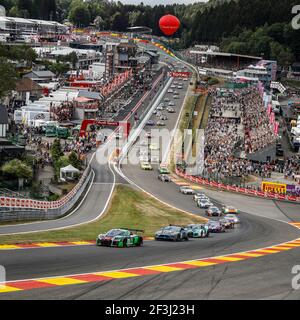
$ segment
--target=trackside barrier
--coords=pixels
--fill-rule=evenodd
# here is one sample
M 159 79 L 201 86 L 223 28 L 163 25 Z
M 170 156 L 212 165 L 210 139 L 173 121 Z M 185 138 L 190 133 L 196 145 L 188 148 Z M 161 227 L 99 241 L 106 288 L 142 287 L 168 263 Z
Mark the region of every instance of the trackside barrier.
M 0 197 L 0 221 L 30 220 L 39 219 L 52 219 L 60 217 L 67 213 L 75 204 L 79 199 L 83 193 L 89 183 L 92 179 L 93 173 L 90 166 L 88 166 L 82 175 L 79 181 L 75 187 L 66 195 L 61 199 L 53 202 L 47 201 L 42 201 L 30 199 L 25 199 L 5 197 Z
M 215 188 L 221 190 L 228 191 L 241 194 L 274 200 L 288 201 L 298 203 L 300 203 L 300 197 L 278 194 L 267 192 L 258 191 L 250 189 L 238 187 L 230 186 L 232 185 L 227 185 L 213 181 L 209 181 L 209 180 L 193 176 L 187 175 L 177 168 L 175 172 L 176 172 L 177 176 L 192 182 L 196 184 L 203 185 L 208 187 Z

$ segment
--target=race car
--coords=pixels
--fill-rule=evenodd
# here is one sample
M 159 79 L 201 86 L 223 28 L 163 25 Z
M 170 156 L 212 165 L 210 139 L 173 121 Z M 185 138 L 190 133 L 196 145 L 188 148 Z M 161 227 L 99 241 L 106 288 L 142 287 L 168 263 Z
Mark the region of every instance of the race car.
M 162 174 L 170 174 L 170 172 L 166 166 L 160 166 L 158 169 L 159 173 Z
M 183 194 L 188 195 L 192 195 L 196 192 L 189 186 L 184 186 L 180 187 L 179 191 Z
M 203 199 L 209 200 L 209 198 L 202 192 L 196 192 L 194 195 L 194 201 L 198 202 L 196 201 Z
M 164 121 L 168 120 L 168 117 L 167 116 L 163 114 L 164 115 L 161 115 L 159 119 L 162 121 Z
M 158 230 L 155 234 L 155 240 L 163 240 L 176 241 L 180 241 L 184 240 L 187 241 L 189 240 L 188 236 L 187 231 L 185 228 L 178 226 L 169 226 L 161 228 L 159 231 Z
M 155 124 L 156 123 L 152 120 L 148 120 L 146 124 L 148 126 L 154 126 Z
M 213 203 L 206 199 L 201 199 L 197 201 L 197 206 L 202 209 L 207 209 L 212 206 L 213 206 Z
M 143 230 L 137 230 L 122 228 L 118 229 L 113 229 L 104 234 L 99 234 L 96 240 L 96 245 L 98 246 L 119 247 L 131 247 L 142 246 L 143 244 L 143 237 L 132 232 L 143 232 Z
M 231 206 L 223 206 L 222 208 L 222 212 L 225 214 L 238 214 L 239 212 L 237 209 Z
M 207 224 L 208 229 L 210 233 L 220 233 L 225 232 L 225 226 L 221 223 L 218 221 L 209 221 Z
M 159 145 L 156 143 L 152 143 L 151 145 L 150 143 L 149 149 L 152 150 L 159 150 Z
M 186 227 L 188 233 L 188 237 L 193 238 L 204 238 L 209 236 L 209 230 L 207 225 L 195 224 L 191 224 Z
M 164 121 L 159 120 L 158 122 L 157 120 L 157 126 L 165 126 L 166 125 Z
M 234 214 L 228 214 L 224 216 L 224 220 L 225 219 L 235 222 L 233 223 L 236 224 L 240 223 L 240 219 Z
M 234 229 L 235 224 L 234 223 L 232 220 L 227 219 L 223 218 L 224 219 L 220 219 L 219 222 L 224 225 L 225 229 Z
M 153 168 L 149 162 L 141 162 L 140 165 L 142 170 L 150 170 L 148 171 L 153 170 Z
M 171 107 L 167 107 L 166 110 L 168 113 L 175 113 L 175 109 Z
M 161 111 L 164 110 L 165 106 L 164 103 L 160 103 L 158 107 L 156 109 Z
M 206 214 L 207 216 L 218 217 L 222 216 L 222 213 L 220 209 L 215 206 L 213 206 L 209 207 L 206 211 Z
M 160 174 L 159 176 L 158 174 L 158 179 L 163 182 L 171 182 L 171 180 L 170 176 L 169 176 L 165 174 Z

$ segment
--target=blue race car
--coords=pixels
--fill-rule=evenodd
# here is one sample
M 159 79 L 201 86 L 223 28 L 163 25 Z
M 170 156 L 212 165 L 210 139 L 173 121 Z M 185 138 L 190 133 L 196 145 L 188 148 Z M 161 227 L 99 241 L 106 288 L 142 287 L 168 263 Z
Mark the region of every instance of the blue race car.
M 162 228 L 158 231 L 155 234 L 155 240 L 159 240 L 178 241 L 184 241 L 182 240 L 188 241 L 189 239 L 187 231 L 185 228 L 178 226 L 168 226 Z

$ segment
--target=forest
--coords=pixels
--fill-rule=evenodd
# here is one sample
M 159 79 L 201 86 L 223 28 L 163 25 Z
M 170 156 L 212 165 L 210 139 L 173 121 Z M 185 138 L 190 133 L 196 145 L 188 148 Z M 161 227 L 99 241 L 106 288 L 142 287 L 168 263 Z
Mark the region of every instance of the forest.
M 266 58 L 277 59 L 281 65 L 290 65 L 293 61 L 300 61 L 300 30 L 293 30 L 291 23 L 293 17 L 292 8 L 299 0 L 211 0 L 207 3 L 197 3 L 189 5 L 172 5 L 146 6 L 141 2 L 139 6 L 131 5 L 125 5 L 119 1 L 95 0 L 0 0 L 0 4 L 6 8 L 8 16 L 53 20 L 64 22 L 68 21 L 79 27 L 85 27 L 92 25 L 101 30 L 126 31 L 129 26 L 147 26 L 153 29 L 154 35 L 162 35 L 158 25 L 159 18 L 167 13 L 176 15 L 181 20 L 181 27 L 173 37 L 180 38 L 179 47 L 183 48 L 201 43 L 216 44 L 220 45 L 222 50 L 235 53 L 262 55 Z

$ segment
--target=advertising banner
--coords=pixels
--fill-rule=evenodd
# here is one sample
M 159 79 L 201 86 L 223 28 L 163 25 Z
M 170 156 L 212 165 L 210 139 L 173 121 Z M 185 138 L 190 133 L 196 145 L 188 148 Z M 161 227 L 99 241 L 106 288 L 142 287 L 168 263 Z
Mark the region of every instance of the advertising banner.
M 285 184 L 276 183 L 263 181 L 262 184 L 262 190 L 265 192 L 280 194 L 286 194 L 287 190 L 287 185 Z
M 299 196 L 300 194 L 300 185 L 287 185 L 287 192 L 292 195 L 297 196 Z
M 178 78 L 178 77 L 181 78 L 188 78 L 190 76 L 190 72 L 172 72 L 170 73 L 171 77 Z

